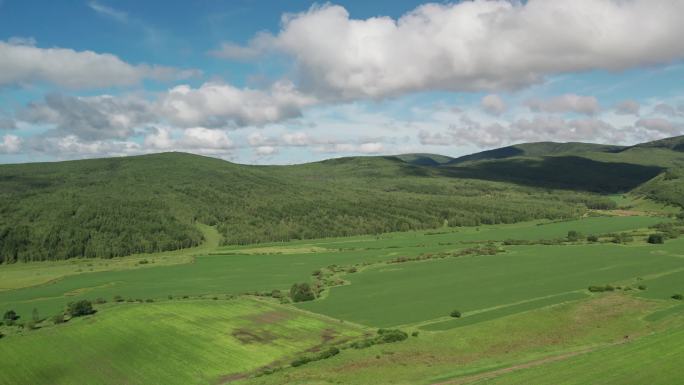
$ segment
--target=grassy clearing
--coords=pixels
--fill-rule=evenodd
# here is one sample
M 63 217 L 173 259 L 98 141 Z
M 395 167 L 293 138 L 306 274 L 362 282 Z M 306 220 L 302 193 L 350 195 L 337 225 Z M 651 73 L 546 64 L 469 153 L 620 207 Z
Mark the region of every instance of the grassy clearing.
M 3 368 L 0 372 L 0 384 L 64 385 L 81 384 L 97 385 L 124 384 L 218 384 L 279 360 L 287 360 L 305 350 L 324 346 L 362 334 L 352 326 L 304 314 L 292 309 L 248 299 L 237 299 L 228 301 L 171 301 L 149 304 L 124 304 L 104 307 L 94 316 L 74 320 L 62 325 L 49 327 L 26 334 L 5 337 L 0 344 L 0 354 Z
M 597 348 L 623 340 L 626 334 L 632 339 L 650 333 L 654 326 L 640 318 L 659 308 L 658 304 L 622 294 L 607 294 L 585 300 L 527 312 L 459 328 L 438 332 L 423 332 L 405 342 L 388 346 L 378 346 L 361 350 L 346 350 L 333 359 L 314 363 L 301 368 L 287 369 L 269 376 L 242 380 L 236 384 L 245 385 L 291 384 L 296 385 L 392 383 L 396 384 L 436 384 L 555 355 Z
M 665 253 L 652 253 L 653 248 L 648 246 L 627 246 L 607 244 L 592 245 L 538 246 L 511 246 L 508 253 L 483 256 L 471 256 L 421 262 L 384 265 L 373 267 L 348 277 L 350 285 L 332 288 L 329 296 L 322 300 L 300 304 L 302 308 L 338 318 L 378 327 L 386 327 L 421 322 L 446 316 L 455 308 L 467 314 L 471 312 L 547 296 L 552 296 L 585 289 L 591 285 L 625 281 L 632 282 L 635 277 L 682 268 L 682 259 Z
M 197 226 L 203 233 L 205 241 L 201 246 L 182 250 L 149 254 L 139 254 L 126 257 L 120 257 L 108 259 L 92 258 L 77 258 L 66 260 L 29 263 L 19 263 L 0 265 L 0 291 L 16 289 L 44 284 L 53 281 L 72 275 L 95 272 L 125 270 L 190 263 L 195 255 L 201 254 L 213 249 L 219 244 L 220 236 L 214 228 L 209 226 L 198 224 Z

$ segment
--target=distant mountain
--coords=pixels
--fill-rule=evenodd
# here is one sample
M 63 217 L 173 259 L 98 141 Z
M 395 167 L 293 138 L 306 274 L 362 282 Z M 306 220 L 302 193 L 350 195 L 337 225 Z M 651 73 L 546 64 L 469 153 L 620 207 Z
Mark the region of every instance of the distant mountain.
M 535 143 L 524 143 L 486 151 L 468 155 L 453 159 L 448 163 L 455 164 L 484 160 L 502 159 L 520 156 L 535 157 L 544 156 L 567 155 L 575 155 L 590 152 L 619 152 L 627 147 L 577 142 L 560 143 L 554 142 L 537 142 Z

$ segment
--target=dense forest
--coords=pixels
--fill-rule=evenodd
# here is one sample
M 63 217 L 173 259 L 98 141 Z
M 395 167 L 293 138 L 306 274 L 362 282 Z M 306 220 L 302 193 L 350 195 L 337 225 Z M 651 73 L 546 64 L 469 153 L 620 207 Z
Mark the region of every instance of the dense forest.
M 682 181 L 679 163 L 684 154 L 676 149 L 677 142 L 669 147 L 609 148 L 601 147 L 596 152 L 572 152 L 557 146 L 543 146 L 549 151 L 557 151 L 559 155 L 531 157 L 530 153 L 464 162 L 452 162 L 446 157 L 419 155 L 396 157 L 352 157 L 292 166 L 248 166 L 184 153 L 167 153 L 132 157 L 0 166 L 0 262 L 58 259 L 77 257 L 110 257 L 191 247 L 204 241 L 195 223 L 216 226 L 227 245 L 334 236 L 341 236 L 454 226 L 506 223 L 535 219 L 575 218 L 590 208 L 610 208 L 615 203 L 598 193 L 636 191 L 662 201 L 682 205 Z M 644 151 L 659 151 L 654 162 L 644 162 Z

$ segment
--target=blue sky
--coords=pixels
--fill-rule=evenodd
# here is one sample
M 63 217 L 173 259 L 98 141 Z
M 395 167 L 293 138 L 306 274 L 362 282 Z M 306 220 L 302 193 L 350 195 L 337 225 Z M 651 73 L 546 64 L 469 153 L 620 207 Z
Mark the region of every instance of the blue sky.
M 331 3 L 300 1 L 84 1 L 0 0 L 0 163 L 61 160 L 182 150 L 243 163 L 298 163 L 340 156 L 430 152 L 454 156 L 514 143 L 533 141 L 582 141 L 630 144 L 684 133 L 684 41 L 684 29 L 677 16 L 684 14 L 684 3 L 676 0 L 574 0 L 487 1 L 426 3 L 417 1 L 342 1 Z

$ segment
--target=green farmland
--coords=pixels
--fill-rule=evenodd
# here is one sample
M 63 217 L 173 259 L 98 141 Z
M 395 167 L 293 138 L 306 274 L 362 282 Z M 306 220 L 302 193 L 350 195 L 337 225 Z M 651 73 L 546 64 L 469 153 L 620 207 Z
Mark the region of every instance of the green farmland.
M 181 252 L 148 255 L 148 263 L 140 264 L 140 257 L 117 258 L 88 272 L 80 261 L 78 272 L 64 268 L 54 270 L 63 273 L 48 282 L 29 285 L 32 273 L 43 272 L 40 263 L 26 265 L 23 275 L 17 272 L 20 265 L 6 265 L 8 290 L 0 291 L 0 308 L 14 310 L 27 321 L 34 311 L 44 320 L 33 331 L 4 326 L 0 349 L 9 370 L 0 375 L 0 384 L 72 384 L 87 376 L 90 384 L 145 383 L 153 378 L 166 384 L 265 383 L 315 383 L 340 367 L 364 367 L 353 376 L 342 376 L 343 382 L 362 384 L 397 360 L 413 366 L 428 356 L 441 357 L 429 368 L 412 373 L 396 371 L 396 383 L 435 383 L 487 373 L 553 354 L 565 354 L 605 346 L 606 352 L 627 347 L 609 347 L 619 335 L 650 333 L 678 320 L 682 310 L 669 297 L 676 292 L 684 292 L 684 238 L 670 240 L 659 246 L 644 242 L 654 224 L 672 221 L 664 216 L 599 216 L 570 221 L 537 221 L 506 225 L 495 225 L 244 246 L 207 245 Z M 558 319 L 577 317 L 576 312 L 603 306 L 608 298 L 619 305 L 610 319 L 584 320 L 583 329 L 544 346 L 530 342 L 508 349 L 509 355 L 496 350 L 496 328 L 526 319 L 549 336 L 556 336 L 566 327 Z M 315 282 L 315 271 L 324 271 L 330 282 L 316 300 L 292 305 L 270 297 L 273 289 L 285 294 L 294 282 Z M 373 333 L 378 327 L 396 327 L 419 335 L 403 343 L 365 349 L 344 349 L 345 344 Z M 69 301 L 104 299 L 94 315 L 53 326 L 47 318 L 62 311 Z M 291 359 L 335 345 L 344 348 L 338 357 L 297 368 L 286 368 Z M 597 235 L 598 242 L 565 239 L 569 231 Z M 588 292 L 588 286 L 609 284 L 621 288 L 610 294 Z M 483 355 L 480 337 L 502 356 Z M 520 336 L 535 332 L 523 323 L 514 323 Z M 610 240 L 618 234 L 629 234 L 630 240 L 618 243 Z M 255 376 L 266 368 L 280 368 L 272 374 Z M 463 313 L 459 319 L 448 316 L 454 308 Z M 469 363 L 456 371 L 452 364 L 463 360 Z M 380 362 L 379 367 L 365 367 L 367 361 Z M 626 307 L 631 306 L 640 317 L 635 318 Z M 43 262 L 59 266 L 69 261 Z M 84 362 L 85 372 L 75 362 Z M 78 345 L 77 353 L 66 354 Z

